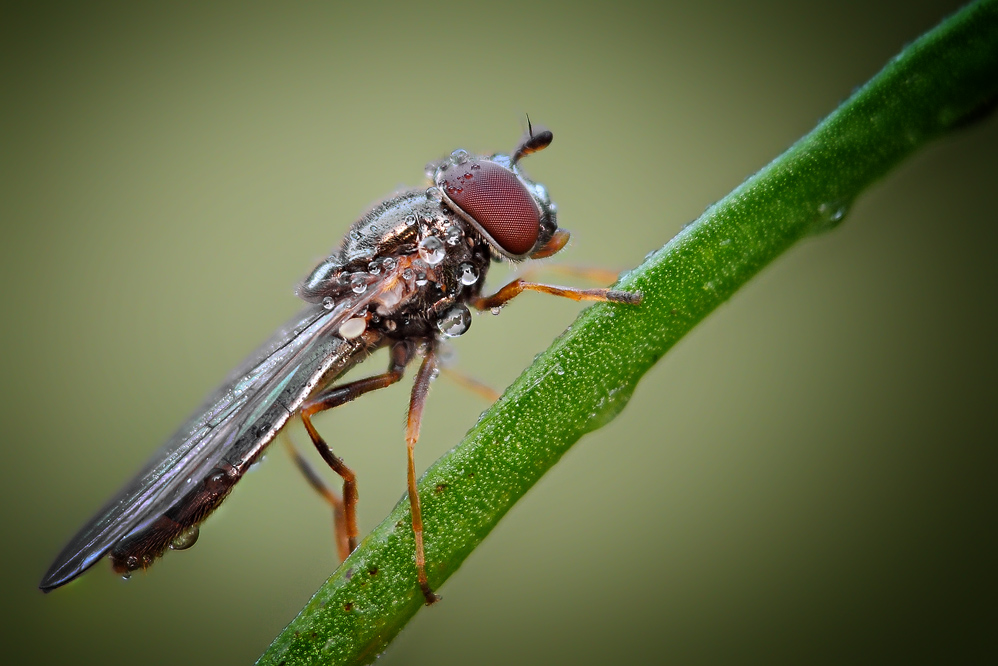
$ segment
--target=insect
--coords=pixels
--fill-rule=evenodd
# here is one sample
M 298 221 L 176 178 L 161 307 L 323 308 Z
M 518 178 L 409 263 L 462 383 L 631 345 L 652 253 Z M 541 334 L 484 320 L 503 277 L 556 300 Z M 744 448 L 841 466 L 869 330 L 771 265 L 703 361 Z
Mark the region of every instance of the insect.
M 548 131 L 535 132 L 528 122 L 528 131 L 511 155 L 470 155 L 462 149 L 426 167 L 431 187 L 403 191 L 383 200 L 351 226 L 340 247 L 310 273 L 296 293 L 308 304 L 237 369 L 148 461 L 141 471 L 84 526 L 56 558 L 38 587 L 46 593 L 76 578 L 106 555 L 114 571 L 127 577 L 133 571 L 147 568 L 168 549 L 189 548 L 197 538 L 200 523 L 218 506 L 291 417 L 299 417 L 321 457 L 343 480 L 342 497 L 329 490 L 299 455 L 295 459 L 311 484 L 333 505 L 335 530 L 341 560 L 357 546 L 356 510 L 358 498 L 355 474 L 332 450 L 311 422 L 314 415 L 400 381 L 409 362 L 422 355 L 412 390 L 406 431 L 409 497 L 415 541 L 415 572 L 427 605 L 438 599 L 427 581 L 421 519 L 413 455 L 430 382 L 437 372 L 439 346 L 444 338 L 462 335 L 471 325 L 470 307 L 495 311 L 521 292 L 530 290 L 581 300 L 639 303 L 641 295 L 607 289 L 573 289 L 516 279 L 489 296 L 482 296 L 483 283 L 492 261 L 518 261 L 552 256 L 566 245 L 570 233 L 557 227 L 556 209 L 543 186 L 528 179 L 519 169 L 520 158 L 549 146 L 554 136 Z M 390 360 L 386 373 L 338 385 L 335 380 L 376 350 L 387 346 Z

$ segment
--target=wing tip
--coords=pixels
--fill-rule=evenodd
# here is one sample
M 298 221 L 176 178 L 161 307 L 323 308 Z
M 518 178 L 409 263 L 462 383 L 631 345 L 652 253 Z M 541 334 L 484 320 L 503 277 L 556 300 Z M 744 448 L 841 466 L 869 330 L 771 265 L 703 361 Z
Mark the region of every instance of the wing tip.
M 46 594 L 59 587 L 63 586 L 76 578 L 83 573 L 84 569 L 78 567 L 68 572 L 65 571 L 67 563 L 56 561 L 42 579 L 38 586 L 39 590 Z
M 39 590 L 46 594 L 76 579 L 97 563 L 106 553 L 109 548 L 97 553 L 92 553 L 87 557 L 81 557 L 77 554 L 68 558 L 61 555 L 50 567 L 38 585 Z

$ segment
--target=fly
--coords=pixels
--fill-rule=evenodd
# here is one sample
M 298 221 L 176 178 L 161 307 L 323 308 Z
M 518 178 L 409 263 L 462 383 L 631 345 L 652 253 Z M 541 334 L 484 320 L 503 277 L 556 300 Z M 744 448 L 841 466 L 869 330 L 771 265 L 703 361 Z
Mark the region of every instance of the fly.
M 427 605 L 438 599 L 427 581 L 420 509 L 413 454 L 430 382 L 436 373 L 441 340 L 463 334 L 471 324 L 470 308 L 495 311 L 526 289 L 581 300 L 638 304 L 641 295 L 607 289 L 574 289 L 515 279 L 488 297 L 481 294 L 492 261 L 516 262 L 552 256 L 566 245 L 570 233 L 557 227 L 556 209 L 543 186 L 530 180 L 519 168 L 520 158 L 549 146 L 554 136 L 548 131 L 533 132 L 528 123 L 528 132 L 511 155 L 470 155 L 461 149 L 427 167 L 430 188 L 406 190 L 384 200 L 353 224 L 338 249 L 314 269 L 296 291 L 307 306 L 237 368 L 128 483 L 73 538 L 55 560 L 38 587 L 46 593 L 73 580 L 106 555 L 114 571 L 124 576 L 149 566 L 168 549 L 189 548 L 197 538 L 199 525 L 222 501 L 291 418 L 300 417 L 321 458 L 343 479 L 342 497 L 331 492 L 298 454 L 294 458 L 308 480 L 333 506 L 336 537 L 341 560 L 357 546 L 357 478 L 312 425 L 312 416 L 399 381 L 410 362 L 422 355 L 411 394 L 406 432 L 409 497 L 415 541 L 415 573 Z M 344 384 L 335 384 L 344 373 L 382 346 L 390 350 L 387 372 Z

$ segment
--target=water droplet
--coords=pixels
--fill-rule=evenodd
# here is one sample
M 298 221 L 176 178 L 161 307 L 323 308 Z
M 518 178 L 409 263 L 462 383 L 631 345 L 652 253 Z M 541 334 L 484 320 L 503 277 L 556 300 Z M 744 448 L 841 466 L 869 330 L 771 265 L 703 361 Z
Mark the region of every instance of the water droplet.
M 467 307 L 459 303 L 446 312 L 437 320 L 436 324 L 441 333 L 448 337 L 456 337 L 461 335 L 467 331 L 471 324 L 471 314 Z
M 367 280 L 365 274 L 361 273 L 355 273 L 351 278 L 350 282 L 352 291 L 357 294 L 364 293 L 367 289 Z
M 556 364 L 553 369 L 554 373 L 558 375 L 564 375 L 565 371 L 563 367 L 559 364 Z
M 135 555 L 126 557 L 125 565 L 128 571 L 133 571 L 139 568 L 139 558 Z
M 405 216 L 405 222 L 407 226 L 412 226 L 416 224 L 417 220 L 416 216 L 412 214 Z
M 445 230 L 444 236 L 446 243 L 451 246 L 455 246 L 459 244 L 464 236 L 463 232 L 458 225 L 451 225 Z
M 335 304 L 334 298 L 328 296 L 323 299 L 322 304 L 324 308 L 328 310 L 332 310 Z
M 440 373 L 440 372 L 439 368 L 435 368 L 431 371 L 430 378 L 431 381 L 435 380 L 439 377 Z
M 383 260 L 382 264 L 385 271 L 392 271 L 396 267 L 397 263 L 396 259 L 392 257 L 388 257 Z
M 429 187 L 425 193 L 427 200 L 439 203 L 442 199 L 442 194 L 440 190 L 436 187 Z
M 849 208 L 849 202 L 841 201 L 833 201 L 820 204 L 818 208 L 818 218 L 815 223 L 813 229 L 813 233 L 821 233 L 833 229 L 844 219 L 848 212 Z
M 471 285 L 477 282 L 479 275 L 478 270 L 471 264 L 464 263 L 459 266 L 460 276 L 459 275 L 460 282 L 464 285 Z
M 435 266 L 443 261 L 445 254 L 443 244 L 440 239 L 433 236 L 426 236 L 419 244 L 419 255 L 425 262 L 431 266 Z
M 501 311 L 501 306 L 497 306 L 490 309 L 490 313 L 495 316 L 499 315 Z
M 407 268 L 402 271 L 402 276 L 404 280 L 408 281 L 413 279 L 415 274 L 411 268 Z
M 347 253 L 346 257 L 347 261 L 352 262 L 366 259 L 370 260 L 373 256 L 373 251 L 369 248 L 354 248 Z
M 372 261 L 368 266 L 368 272 L 373 275 L 378 275 L 381 271 L 381 267 L 377 261 Z
M 426 285 L 428 281 L 427 277 L 425 273 L 420 272 L 416 275 L 415 284 L 418 286 L 422 286 Z
M 469 155 L 467 151 L 463 149 L 457 149 L 450 154 L 451 162 L 456 165 L 458 164 L 462 164 L 468 161 Z
M 363 317 L 355 317 L 342 324 L 338 332 L 341 337 L 346 340 L 354 339 L 360 337 L 366 329 L 367 325 L 367 320 Z
M 169 546 L 172 550 L 184 550 L 189 548 L 195 544 L 199 535 L 199 528 L 197 525 L 193 525 L 187 528 L 172 540 Z
M 596 410 L 590 413 L 590 420 L 581 424 L 583 429 L 587 432 L 600 428 L 610 422 L 620 413 L 627 404 L 632 394 L 633 387 L 620 386 L 608 391 L 608 395 L 600 399 L 595 406 Z

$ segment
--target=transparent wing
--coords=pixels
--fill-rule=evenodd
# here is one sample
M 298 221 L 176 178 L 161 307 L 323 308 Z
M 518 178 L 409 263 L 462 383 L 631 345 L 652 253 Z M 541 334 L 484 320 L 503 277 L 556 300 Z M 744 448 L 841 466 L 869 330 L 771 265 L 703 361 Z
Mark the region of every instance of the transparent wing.
M 78 576 L 107 553 L 119 541 L 146 528 L 220 465 L 233 467 L 240 477 L 325 375 L 343 373 L 363 357 L 363 352 L 370 347 L 358 340 L 345 340 L 336 335 L 341 324 L 365 308 L 379 292 L 377 283 L 362 294 L 349 294 L 329 309 L 320 304 L 308 306 L 244 361 L 173 436 L 153 455 L 140 472 L 89 521 L 60 553 L 38 587 L 48 592 Z

